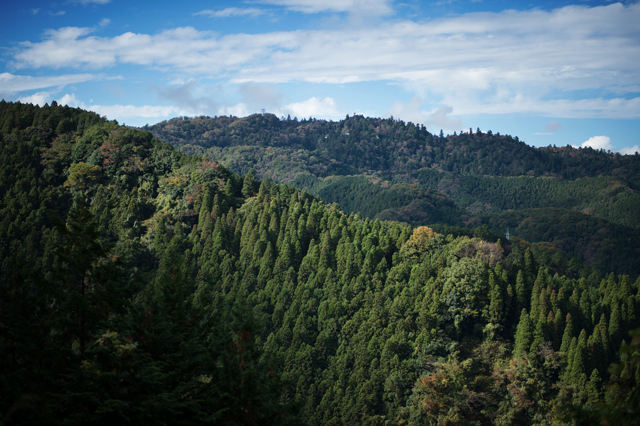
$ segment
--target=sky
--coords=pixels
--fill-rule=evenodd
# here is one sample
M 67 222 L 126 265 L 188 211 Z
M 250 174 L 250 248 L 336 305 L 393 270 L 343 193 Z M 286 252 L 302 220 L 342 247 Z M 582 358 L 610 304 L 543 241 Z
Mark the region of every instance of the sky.
M 630 155 L 640 150 L 640 7 L 639 1 L 564 0 L 534 3 L 516 0 L 254 0 L 239 1 L 87 0 L 39 1 L 4 2 L 0 19 L 0 99 L 43 105 L 52 101 L 94 111 L 125 125 L 142 126 L 179 116 L 244 116 L 265 111 L 279 116 L 339 120 L 350 114 L 399 119 L 425 125 L 431 133 L 479 130 L 516 136 L 531 146 L 587 146 Z

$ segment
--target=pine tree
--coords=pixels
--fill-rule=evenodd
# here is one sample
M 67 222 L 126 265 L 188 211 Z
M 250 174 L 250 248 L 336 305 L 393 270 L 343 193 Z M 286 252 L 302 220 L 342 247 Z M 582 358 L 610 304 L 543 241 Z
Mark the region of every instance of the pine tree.
M 583 290 L 579 305 L 580 309 L 580 317 L 581 319 L 580 324 L 585 328 L 591 329 L 592 325 L 592 321 L 591 308 L 588 291 L 587 290 Z
M 622 324 L 621 314 L 617 298 L 614 298 L 612 305 L 611 316 L 609 320 L 608 334 L 612 346 L 617 349 L 618 348 L 623 337 L 621 330 L 621 322 Z
M 540 291 L 541 293 L 540 285 L 540 281 L 536 280 L 534 283 L 533 289 L 531 297 L 530 307 L 531 311 L 530 315 L 532 322 L 537 321 L 540 315 L 541 310 L 540 301 Z M 541 270 L 542 272 L 542 267 Z
M 525 258 L 524 269 L 526 274 L 526 278 L 528 282 L 533 283 L 536 275 L 535 275 L 538 268 L 535 261 L 533 254 L 530 248 L 528 247 L 525 252 Z
M 271 186 L 269 181 L 266 177 L 265 179 L 263 179 L 260 185 L 258 193 L 258 201 L 262 202 L 266 200 L 269 195 L 271 190 Z
M 490 272 L 489 279 L 490 296 L 489 315 L 489 321 L 492 323 L 497 325 L 502 323 L 502 319 L 504 314 L 504 304 L 501 292 L 500 286 L 496 282 L 494 274 Z
M 517 357 L 521 356 L 530 349 L 533 338 L 530 319 L 526 309 L 523 309 L 521 313 L 520 320 L 518 324 L 515 339 L 515 345 L 513 354 Z
M 255 178 L 255 174 L 253 170 L 250 170 L 245 176 L 243 180 L 242 194 L 245 198 L 249 198 L 254 196 L 255 192 L 256 192 L 257 182 Z
M 564 317 L 563 317 L 561 309 L 557 309 L 556 314 L 554 318 L 554 325 L 553 342 L 554 350 L 559 351 L 563 342 L 563 336 L 566 325 Z
M 572 365 L 574 357 L 578 343 L 578 339 L 576 337 L 572 337 L 571 340 L 568 351 L 567 350 L 566 357 L 567 363 L 563 377 L 563 381 L 570 383 L 572 379 L 570 378 L 572 369 Z
M 606 370 L 605 365 L 605 354 L 603 351 L 603 346 L 602 335 L 601 330 L 599 324 L 594 330 L 593 334 L 590 338 L 591 341 L 588 348 L 590 353 L 590 364 L 595 368 L 603 372 L 603 374 Z
M 509 283 L 507 286 L 505 302 L 505 316 L 510 323 L 514 315 L 515 304 L 516 298 L 515 291 L 512 285 Z
M 571 370 L 569 376 L 569 383 L 576 385 L 578 384 L 582 375 L 585 374 L 585 369 L 587 361 L 587 341 L 586 332 L 583 328 L 577 341 L 577 345 L 573 354 L 573 358 L 571 362 Z
M 516 284 L 516 312 L 520 312 L 528 307 L 529 307 L 529 299 L 527 290 L 527 286 L 524 275 L 522 270 L 519 270 L 517 275 Z
M 601 401 L 602 387 L 602 382 L 598 368 L 592 370 L 592 372 L 586 388 L 587 398 L 587 406 L 594 407 L 597 403 Z
M 547 321 L 545 317 L 541 314 L 536 323 L 535 330 L 533 334 L 533 338 L 529 350 L 529 352 L 533 353 L 537 352 L 540 345 L 549 340 L 549 334 Z
M 204 226 L 205 221 L 207 216 L 212 212 L 213 206 L 214 192 L 210 185 L 206 185 L 204 193 L 202 197 L 199 213 L 199 218 L 198 220 L 199 226 Z

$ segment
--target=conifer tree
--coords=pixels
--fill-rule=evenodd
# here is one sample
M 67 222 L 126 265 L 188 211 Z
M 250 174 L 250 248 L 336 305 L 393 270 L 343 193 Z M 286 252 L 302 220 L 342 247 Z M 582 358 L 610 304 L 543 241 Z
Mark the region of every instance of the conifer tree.
M 582 293 L 579 304 L 580 312 L 580 324 L 585 328 L 591 329 L 592 325 L 592 321 L 591 308 L 588 291 L 585 289 Z
M 541 310 L 540 301 L 540 291 L 541 293 L 540 285 L 540 281 L 536 280 L 533 287 L 531 298 L 530 306 L 531 312 L 530 314 L 532 322 L 537 321 L 540 315 Z
M 537 352 L 540 345 L 545 342 L 549 340 L 549 334 L 547 321 L 545 317 L 541 314 L 536 323 L 535 329 L 533 333 L 533 337 L 529 352 L 533 353 Z
M 623 337 L 621 331 L 621 325 L 622 321 L 621 314 L 619 307 L 618 299 L 614 298 L 612 303 L 611 316 L 609 320 L 608 334 L 612 346 L 617 349 L 618 348 Z
M 572 365 L 577 346 L 578 346 L 578 340 L 575 336 L 571 338 L 571 342 L 569 346 L 569 349 L 566 356 L 567 363 L 563 377 L 563 380 L 568 383 L 571 383 L 571 377 Z
M 602 335 L 601 330 L 599 324 L 594 330 L 593 334 L 590 337 L 590 341 L 588 349 L 589 351 L 590 365 L 604 373 L 606 371 L 605 364 L 606 363 L 605 354 L 603 351 L 603 346 Z
M 264 201 L 269 195 L 271 191 L 271 186 L 269 180 L 266 178 L 264 178 L 261 183 L 259 187 L 258 196 L 258 201 Z
M 205 216 L 210 215 L 213 208 L 213 203 L 214 195 L 213 190 L 210 185 L 206 185 L 200 206 L 198 223 L 202 226 L 205 222 Z
M 502 318 L 504 314 L 504 304 L 501 292 L 500 286 L 496 282 L 494 274 L 490 272 L 489 277 L 489 284 L 490 292 L 489 296 L 490 300 L 489 311 L 489 321 L 492 323 L 497 325 L 502 323 Z
M 526 275 L 526 279 L 532 284 L 536 275 L 535 275 L 538 270 L 533 254 L 530 248 L 528 247 L 525 252 L 525 256 L 524 268 Z
M 593 407 L 601 401 L 602 386 L 602 382 L 600 374 L 597 368 L 594 368 L 592 372 L 589 380 L 587 384 L 587 390 L 586 388 L 587 398 L 588 398 L 586 402 L 588 406 Z
M 527 351 L 530 349 L 533 339 L 533 335 L 530 318 L 528 314 L 526 309 L 523 309 L 521 313 L 520 320 L 518 324 L 515 339 L 514 356 L 518 357 L 523 355 Z
M 602 344 L 601 351 L 603 359 L 603 366 L 605 372 L 611 360 L 612 349 L 608 331 L 606 318 L 604 313 L 601 314 L 600 321 L 596 329 L 600 332 L 601 337 L 600 339 Z
M 243 182 L 242 193 L 243 197 L 248 198 L 253 197 L 256 191 L 257 182 L 255 178 L 255 174 L 252 168 L 245 176 Z
M 554 318 L 554 332 L 553 337 L 554 349 L 559 351 L 563 342 L 563 338 L 566 325 L 564 317 L 563 317 L 561 309 L 557 309 L 556 314 Z
M 571 362 L 571 368 L 569 376 L 569 383 L 576 385 L 579 383 L 582 375 L 585 374 L 586 365 L 588 361 L 587 354 L 587 342 L 586 331 L 583 329 L 580 334 L 579 338 L 578 338 L 576 347 L 573 353 L 573 358 Z
M 574 322 L 575 329 L 582 329 L 581 317 L 581 313 L 579 307 L 579 290 L 576 286 L 573 291 L 571 296 L 569 299 L 569 312 L 571 315 Z
M 506 290 L 505 307 L 505 316 L 507 319 L 507 321 L 512 321 L 514 314 L 515 305 L 516 297 L 515 291 L 512 285 L 509 283 Z
M 517 275 L 516 284 L 516 312 L 520 312 L 528 307 L 530 299 L 529 299 L 527 291 L 527 286 L 524 275 L 523 271 L 519 270 Z

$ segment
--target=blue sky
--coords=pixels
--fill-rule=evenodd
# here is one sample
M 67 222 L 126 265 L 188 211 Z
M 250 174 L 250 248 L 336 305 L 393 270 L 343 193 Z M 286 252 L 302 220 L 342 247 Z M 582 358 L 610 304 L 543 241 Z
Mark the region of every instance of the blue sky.
M 479 128 L 516 136 L 533 146 L 589 146 L 631 154 L 640 148 L 640 2 L 562 1 L 536 3 L 510 0 L 323 0 L 172 1 L 68 0 L 54 2 L 24 0 L 4 4 L 0 23 L 0 96 L 6 100 L 42 104 L 53 101 L 89 109 L 128 125 L 142 126 L 177 116 L 248 115 L 262 110 L 285 116 L 338 120 L 354 113 L 378 117 L 393 117 L 426 125 L 429 131 L 450 133 Z

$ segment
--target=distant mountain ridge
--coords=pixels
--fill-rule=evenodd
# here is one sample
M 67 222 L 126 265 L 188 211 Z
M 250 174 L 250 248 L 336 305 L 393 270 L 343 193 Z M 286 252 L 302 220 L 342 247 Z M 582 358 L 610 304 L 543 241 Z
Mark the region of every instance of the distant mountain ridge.
M 473 227 L 485 224 L 497 233 L 503 233 L 509 221 L 513 233 L 529 240 L 551 242 L 565 251 L 605 270 L 640 274 L 640 264 L 598 247 L 605 240 L 612 240 L 613 246 L 625 247 L 631 260 L 640 258 L 640 174 L 640 155 L 627 156 L 589 148 L 557 147 L 534 148 L 511 136 L 478 131 L 444 136 L 430 133 L 424 126 L 393 119 L 369 118 L 357 115 L 338 121 L 280 119 L 271 114 L 258 114 L 246 117 L 179 117 L 147 127 L 157 138 L 170 143 L 184 153 L 206 156 L 241 174 L 253 169 L 258 177 L 304 189 L 328 202 L 338 202 L 346 211 L 361 212 L 368 217 L 402 221 L 417 225 L 438 224 Z M 562 221 L 562 230 L 551 237 L 545 226 L 545 208 L 557 218 L 559 208 L 573 219 Z M 626 235 L 622 240 L 605 234 L 612 228 L 607 223 L 616 224 L 616 235 Z M 518 211 L 519 222 L 503 220 L 512 211 Z
M 611 176 L 640 185 L 640 155 L 625 156 L 587 148 L 557 147 L 535 148 L 507 135 L 474 132 L 457 135 L 438 136 L 428 132 L 424 126 L 392 119 L 368 118 L 356 115 L 337 122 L 320 120 L 281 120 L 271 114 L 262 115 L 256 114 L 245 118 L 227 117 L 214 117 L 175 118 L 145 128 L 175 146 L 191 146 L 204 148 L 259 147 L 281 148 L 312 151 L 318 159 L 334 160 L 347 168 L 342 171 L 367 169 L 384 173 L 408 172 L 426 168 L 476 176 L 553 176 L 571 180 L 583 177 Z M 325 175 L 335 174 L 332 168 L 328 168 Z

